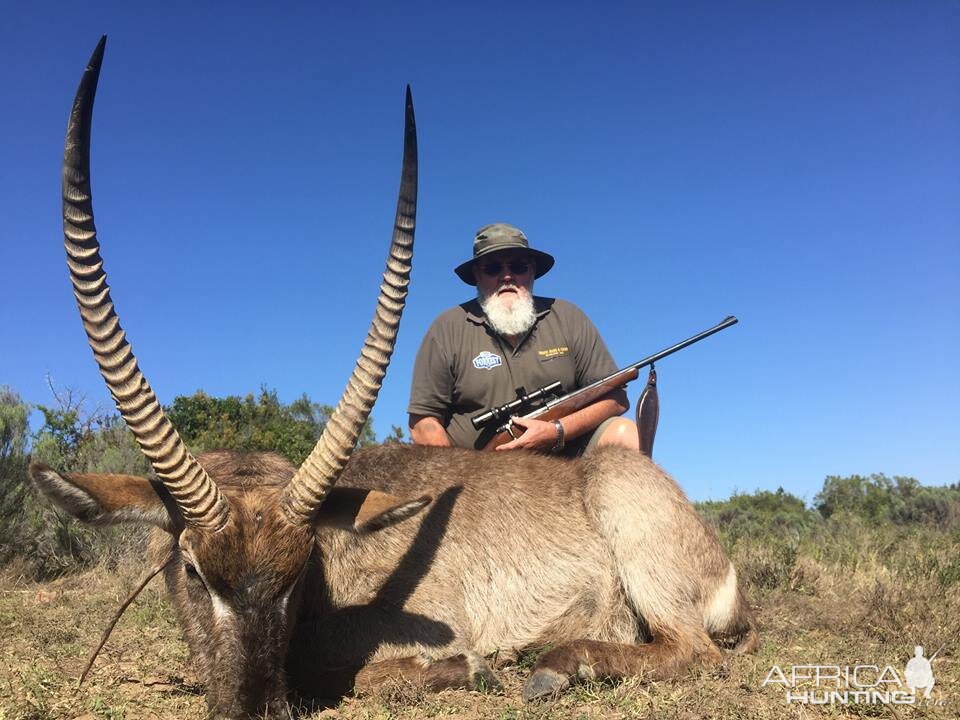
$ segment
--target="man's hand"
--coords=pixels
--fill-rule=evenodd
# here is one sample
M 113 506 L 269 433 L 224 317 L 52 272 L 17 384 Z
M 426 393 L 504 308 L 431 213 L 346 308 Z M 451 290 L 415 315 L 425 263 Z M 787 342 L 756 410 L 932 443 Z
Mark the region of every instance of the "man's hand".
M 560 419 L 563 426 L 565 443 L 568 443 L 599 426 L 605 419 L 622 414 L 630 407 L 625 390 L 620 388 L 593 403 L 565 416 Z M 520 437 L 497 446 L 496 450 L 507 450 L 519 448 L 526 448 L 549 452 L 555 446 L 557 439 L 557 430 L 552 420 L 546 421 L 529 418 L 513 417 L 513 423 L 519 429 L 527 429 Z M 632 426 L 633 448 L 638 444 L 636 427 Z M 614 440 L 613 444 L 622 444 Z M 606 438 L 607 432 L 601 440 Z
M 557 429 L 553 421 L 548 421 L 518 417 L 512 417 L 513 426 L 524 431 L 519 437 L 497 447 L 496 451 L 519 449 L 527 449 L 543 451 L 549 451 L 556 445 L 558 438 Z

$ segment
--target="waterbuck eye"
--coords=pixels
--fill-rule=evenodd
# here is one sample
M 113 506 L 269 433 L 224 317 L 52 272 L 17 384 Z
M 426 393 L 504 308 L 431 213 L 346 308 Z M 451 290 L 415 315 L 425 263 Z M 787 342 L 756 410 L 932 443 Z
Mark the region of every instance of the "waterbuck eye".
M 199 573 L 194 565 L 190 562 L 184 561 L 184 566 L 187 576 L 191 578 L 200 579 Z

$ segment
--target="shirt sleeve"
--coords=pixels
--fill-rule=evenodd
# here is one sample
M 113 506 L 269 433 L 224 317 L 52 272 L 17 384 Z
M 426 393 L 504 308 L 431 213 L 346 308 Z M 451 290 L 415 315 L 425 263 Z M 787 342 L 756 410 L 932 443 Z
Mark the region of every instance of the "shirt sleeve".
M 445 427 L 449 421 L 453 387 L 453 377 L 446 355 L 436 337 L 435 327 L 432 326 L 425 336 L 418 351 L 414 364 L 408 413 L 436 417 Z
M 573 352 L 576 370 L 576 379 L 577 387 L 583 387 L 619 370 L 598 331 L 592 322 L 581 309 L 571 303 L 566 303 L 570 315 L 572 334 Z

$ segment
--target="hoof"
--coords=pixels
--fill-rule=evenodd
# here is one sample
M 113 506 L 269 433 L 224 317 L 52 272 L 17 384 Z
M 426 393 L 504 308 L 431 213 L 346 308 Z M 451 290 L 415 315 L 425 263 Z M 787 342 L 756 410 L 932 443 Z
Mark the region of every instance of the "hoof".
M 498 693 L 502 691 L 502 685 L 483 657 L 471 652 L 465 655 L 467 660 L 470 672 L 470 689 L 487 693 Z
M 569 687 L 569 680 L 564 676 L 552 670 L 542 668 L 534 671 L 525 684 L 522 693 L 523 702 L 554 697 Z

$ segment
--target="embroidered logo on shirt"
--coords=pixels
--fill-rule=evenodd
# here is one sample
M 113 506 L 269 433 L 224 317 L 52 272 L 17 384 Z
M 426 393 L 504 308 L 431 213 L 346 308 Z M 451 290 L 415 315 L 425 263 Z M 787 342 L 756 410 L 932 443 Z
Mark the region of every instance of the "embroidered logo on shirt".
M 472 361 L 475 368 L 485 370 L 492 369 L 502 364 L 502 359 L 499 355 L 486 351 L 481 351 Z
M 569 352 L 569 348 L 566 346 L 560 346 L 538 351 L 538 356 L 541 361 L 546 361 L 557 357 L 566 356 Z

